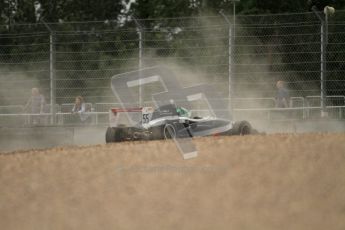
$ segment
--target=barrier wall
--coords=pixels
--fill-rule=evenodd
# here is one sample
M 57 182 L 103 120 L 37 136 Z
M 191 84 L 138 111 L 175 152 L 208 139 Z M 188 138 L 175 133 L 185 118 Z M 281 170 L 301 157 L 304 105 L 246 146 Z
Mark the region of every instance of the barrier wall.
M 74 145 L 81 146 L 86 145 L 101 144 L 105 144 L 105 136 L 106 126 L 89 126 L 85 127 L 44 127 L 22 128 L 0 128 L 0 153 L 25 149 L 47 148 L 61 146 L 70 146 Z M 252 120 L 251 122 L 254 128 L 261 132 L 268 134 L 273 133 L 293 133 L 316 132 L 345 132 L 345 122 L 340 120 L 329 120 L 325 120 L 289 121 L 272 121 Z

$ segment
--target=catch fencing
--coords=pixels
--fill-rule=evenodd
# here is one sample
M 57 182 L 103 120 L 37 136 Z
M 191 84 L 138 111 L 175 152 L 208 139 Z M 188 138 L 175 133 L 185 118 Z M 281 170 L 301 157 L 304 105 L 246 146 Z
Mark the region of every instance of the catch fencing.
M 92 22 L 37 23 L 6 26 L 0 24 L 0 104 L 3 114 L 11 114 L 26 113 L 18 109 L 27 102 L 33 87 L 37 87 L 45 97 L 48 107 L 46 113 L 64 113 L 68 112 L 64 105 L 73 103 L 76 96 L 83 96 L 85 101 L 92 104 L 93 112 L 106 112 L 99 104 L 119 103 L 110 88 L 110 78 L 116 74 L 159 65 L 167 66 L 176 72 L 183 85 L 187 86 L 204 83 L 217 85 L 220 98 L 227 98 L 231 95 L 234 109 L 271 109 L 275 107 L 276 82 L 280 80 L 285 81 L 291 97 L 290 104 L 292 108 L 309 107 L 314 109 L 317 118 L 324 100 L 325 106 L 344 106 L 345 80 L 343 76 L 345 69 L 345 11 L 337 11 L 333 17 L 329 17 L 327 23 L 327 36 L 323 35 L 322 23 L 314 12 L 294 14 L 254 15 L 236 15 L 236 25 L 233 24 L 233 15 L 221 15 L 181 18 L 141 19 L 111 20 Z M 160 90 L 157 85 L 142 87 L 142 93 L 135 91 L 128 92 L 137 95 L 139 104 L 152 100 L 151 95 Z M 321 96 L 321 88 L 322 82 L 325 88 L 325 101 Z M 309 117 L 308 112 L 303 111 L 304 117 Z M 265 101 L 261 98 L 272 98 Z M 326 68 L 321 71 L 321 65 Z M 324 79 L 320 81 L 323 73 Z
M 312 120 L 318 120 L 320 117 L 321 106 L 316 104 L 313 106 L 310 104 L 319 100 L 319 105 L 321 100 L 320 98 L 311 98 L 312 101 L 305 101 L 306 104 L 299 106 L 286 108 L 264 107 L 259 107 L 253 106 L 258 99 L 259 98 L 241 98 L 237 102 L 241 101 L 241 107 L 233 109 L 233 116 L 234 120 L 240 120 L 272 122 L 285 122 L 289 121 L 294 122 Z M 71 104 L 67 104 L 57 105 L 57 111 L 55 115 L 55 122 L 54 126 L 109 126 L 109 112 L 110 108 L 119 108 L 124 105 L 120 103 L 96 103 L 91 105 L 90 109 L 82 114 L 88 118 L 84 121 L 81 120 L 80 114 L 74 114 L 67 108 L 71 108 Z M 19 105 L 10 107 L 6 106 L 0 107 L 0 127 L 20 127 L 43 126 L 51 126 L 51 113 L 47 112 L 38 114 L 23 113 L 23 107 Z M 345 119 L 345 106 L 327 106 L 328 116 L 328 120 L 341 120 Z M 194 117 L 202 117 L 215 116 L 209 109 L 194 105 L 194 108 L 190 108 L 191 114 Z M 260 100 L 265 101 L 269 104 L 275 98 L 261 98 Z M 155 104 L 152 102 L 144 102 L 144 106 L 151 106 Z

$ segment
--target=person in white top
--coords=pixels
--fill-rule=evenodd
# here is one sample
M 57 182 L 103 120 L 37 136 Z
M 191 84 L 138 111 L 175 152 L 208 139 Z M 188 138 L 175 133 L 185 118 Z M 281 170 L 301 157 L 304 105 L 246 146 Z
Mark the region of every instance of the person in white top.
M 24 107 L 24 110 L 26 113 L 35 114 L 35 116 L 31 116 L 29 122 L 34 125 L 38 125 L 38 124 L 42 123 L 41 117 L 36 115 L 44 113 L 45 99 L 43 95 L 40 92 L 38 88 L 32 88 L 31 93 L 31 95 L 28 101 Z
M 89 116 L 85 113 L 87 112 L 86 105 L 82 96 L 77 96 L 75 100 L 75 103 L 73 107 L 72 112 L 74 114 L 78 114 L 81 122 L 86 122 Z

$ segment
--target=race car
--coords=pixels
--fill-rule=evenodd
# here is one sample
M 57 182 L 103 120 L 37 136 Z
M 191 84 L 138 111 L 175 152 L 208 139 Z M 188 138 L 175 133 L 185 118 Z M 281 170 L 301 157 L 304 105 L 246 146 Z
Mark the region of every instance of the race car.
M 245 135 L 257 133 L 257 131 L 253 129 L 249 122 L 245 121 L 234 122 L 224 119 L 212 117 L 206 117 L 192 116 L 190 111 L 182 107 L 178 107 L 173 104 L 170 104 L 161 106 L 156 109 L 152 107 L 134 108 L 128 108 L 124 109 L 114 108 L 109 110 L 110 127 L 107 128 L 106 135 L 106 143 L 139 140 L 150 140 L 167 139 L 191 137 L 222 135 Z M 127 114 L 127 120 L 130 120 L 129 125 L 119 120 L 121 112 Z M 141 120 L 138 122 L 134 121 L 136 120 Z M 137 114 L 134 116 L 130 115 Z

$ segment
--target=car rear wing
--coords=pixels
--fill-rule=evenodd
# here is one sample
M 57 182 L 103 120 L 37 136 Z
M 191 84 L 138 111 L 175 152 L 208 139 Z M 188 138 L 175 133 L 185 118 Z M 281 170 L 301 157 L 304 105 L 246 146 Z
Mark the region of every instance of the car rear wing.
M 152 116 L 154 109 L 153 107 L 136 107 L 132 108 L 111 108 L 109 111 L 109 119 L 110 127 L 118 127 L 119 125 L 132 126 L 137 124 L 140 123 L 143 125 L 149 123 L 152 117 Z

